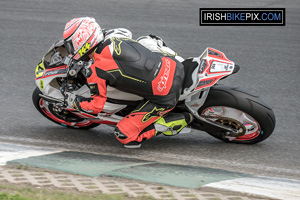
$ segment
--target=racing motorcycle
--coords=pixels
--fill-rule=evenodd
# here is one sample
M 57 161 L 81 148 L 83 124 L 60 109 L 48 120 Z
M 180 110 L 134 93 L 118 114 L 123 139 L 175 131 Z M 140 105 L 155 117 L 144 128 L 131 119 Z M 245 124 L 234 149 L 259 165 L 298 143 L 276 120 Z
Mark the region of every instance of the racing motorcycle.
M 206 132 L 216 138 L 225 142 L 249 144 L 254 144 L 263 141 L 271 135 L 275 126 L 275 116 L 271 108 L 258 96 L 240 88 L 231 86 L 219 85 L 218 82 L 226 77 L 239 71 L 239 66 L 232 61 L 226 58 L 225 54 L 213 48 L 207 48 L 200 56 L 192 59 L 200 63 L 195 70 L 190 70 L 189 67 L 184 65 L 185 69 L 185 84 L 189 82 L 188 87 L 184 87 L 178 103 L 171 112 L 189 112 L 194 116 L 194 120 L 190 125 L 191 128 Z M 86 129 L 93 128 L 101 124 L 105 124 L 114 126 L 124 117 L 132 112 L 137 106 L 143 97 L 121 91 L 107 85 L 107 100 L 101 113 L 95 115 L 77 110 L 67 104 L 67 97 L 66 92 L 73 92 L 74 94 L 86 97 L 90 97 L 90 90 L 87 84 L 84 72 L 91 63 L 81 61 L 76 62 L 69 57 L 62 40 L 58 40 L 51 47 L 37 66 L 35 72 L 35 81 L 37 86 L 32 95 L 33 103 L 38 111 L 45 117 L 58 124 L 69 128 Z

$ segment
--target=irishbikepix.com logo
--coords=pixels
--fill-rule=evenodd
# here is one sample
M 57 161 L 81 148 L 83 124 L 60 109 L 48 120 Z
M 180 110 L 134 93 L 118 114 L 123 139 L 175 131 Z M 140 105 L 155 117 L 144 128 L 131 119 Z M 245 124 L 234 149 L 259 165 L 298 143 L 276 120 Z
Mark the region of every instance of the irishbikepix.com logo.
M 285 26 L 285 8 L 267 8 L 269 9 L 261 8 L 200 8 L 200 26 Z

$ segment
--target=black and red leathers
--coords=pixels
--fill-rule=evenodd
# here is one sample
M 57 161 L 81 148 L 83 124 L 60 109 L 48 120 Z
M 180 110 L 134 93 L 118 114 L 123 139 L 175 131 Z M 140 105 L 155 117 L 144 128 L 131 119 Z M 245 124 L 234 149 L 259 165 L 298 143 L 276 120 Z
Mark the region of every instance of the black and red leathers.
M 117 124 L 116 131 L 116 137 L 121 143 L 126 144 L 133 141 L 140 142 L 155 136 L 155 131 L 153 125 L 155 121 L 168 112 L 177 104 L 181 91 L 184 78 L 184 70 L 182 64 L 172 57 L 166 56 L 161 53 L 152 52 L 134 40 L 122 38 L 110 38 L 104 42 L 100 43 L 94 55 L 94 64 L 91 65 L 87 73 L 87 81 L 91 90 L 91 100 L 79 102 L 81 109 L 87 112 L 96 114 L 101 112 L 107 99 L 106 95 L 107 93 L 106 89 L 107 85 L 129 93 L 135 94 L 144 98 L 140 105 L 132 113 L 125 117 Z

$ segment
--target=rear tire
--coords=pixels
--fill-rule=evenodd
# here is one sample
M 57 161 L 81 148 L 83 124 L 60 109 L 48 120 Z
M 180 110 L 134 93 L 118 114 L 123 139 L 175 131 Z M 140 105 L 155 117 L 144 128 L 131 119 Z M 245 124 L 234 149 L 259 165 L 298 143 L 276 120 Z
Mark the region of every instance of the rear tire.
M 42 94 L 38 87 L 33 92 L 32 97 L 33 103 L 37 110 L 45 117 L 53 122 L 62 126 L 70 128 L 83 129 L 90 129 L 100 125 L 84 119 L 80 118 L 77 116 L 71 113 L 69 113 L 70 117 L 69 120 L 66 121 L 59 112 L 56 112 L 54 106 L 53 108 L 53 104 L 48 104 L 38 94 Z
M 205 114 L 205 115 L 210 113 L 215 114 L 214 109 L 220 108 L 221 112 L 215 112 L 219 114 L 226 113 L 221 109 L 228 110 L 232 113 L 236 112 L 236 116 L 242 116 L 240 120 L 236 119 L 241 122 L 246 126 L 251 127 L 247 131 L 244 136 L 239 137 L 235 138 L 225 137 L 225 133 L 221 133 L 209 132 L 208 133 L 216 138 L 226 142 L 238 143 L 247 144 L 254 144 L 262 141 L 268 138 L 272 133 L 275 127 L 275 116 L 272 109 L 259 97 L 246 91 L 240 89 L 236 87 L 222 86 L 216 86 L 212 87 L 204 104 L 198 111 L 199 115 Z M 250 124 L 248 124 L 244 121 L 250 121 Z M 250 126 L 252 121 L 254 125 Z M 253 127 L 256 127 L 255 131 Z

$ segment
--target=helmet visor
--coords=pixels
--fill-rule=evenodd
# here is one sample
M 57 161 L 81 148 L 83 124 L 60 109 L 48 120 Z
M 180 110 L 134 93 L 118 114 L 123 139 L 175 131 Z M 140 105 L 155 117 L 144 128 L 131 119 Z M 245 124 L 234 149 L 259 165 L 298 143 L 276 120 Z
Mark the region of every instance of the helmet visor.
M 73 57 L 74 55 L 74 49 L 73 44 L 71 39 L 67 40 L 64 40 L 64 44 L 66 49 L 69 55 L 70 53 Z

